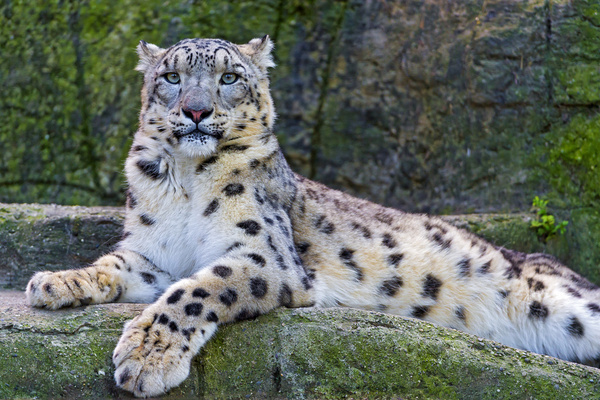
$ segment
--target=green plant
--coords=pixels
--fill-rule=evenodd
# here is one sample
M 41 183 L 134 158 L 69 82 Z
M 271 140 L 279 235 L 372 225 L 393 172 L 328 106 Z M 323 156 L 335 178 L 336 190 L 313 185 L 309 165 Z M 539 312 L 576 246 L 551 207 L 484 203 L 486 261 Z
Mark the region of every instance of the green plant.
M 532 210 L 536 211 L 537 215 L 537 219 L 531 222 L 530 228 L 535 230 L 539 238 L 545 242 L 558 234 L 564 234 L 566 230 L 566 226 L 568 225 L 568 221 L 563 221 L 557 222 L 553 215 L 549 215 L 547 210 L 548 200 L 544 200 L 535 195 L 532 205 Z

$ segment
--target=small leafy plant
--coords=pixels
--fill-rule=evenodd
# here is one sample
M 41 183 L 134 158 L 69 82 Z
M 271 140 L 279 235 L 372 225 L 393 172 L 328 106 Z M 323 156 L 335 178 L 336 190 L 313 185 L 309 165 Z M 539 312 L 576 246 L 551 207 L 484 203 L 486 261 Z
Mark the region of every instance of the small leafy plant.
M 539 238 L 545 242 L 558 234 L 563 235 L 565 232 L 568 221 L 557 222 L 553 215 L 549 215 L 547 210 L 548 200 L 541 199 L 537 196 L 534 197 L 532 205 L 532 210 L 536 211 L 537 215 L 537 219 L 531 222 L 530 228 L 535 230 Z

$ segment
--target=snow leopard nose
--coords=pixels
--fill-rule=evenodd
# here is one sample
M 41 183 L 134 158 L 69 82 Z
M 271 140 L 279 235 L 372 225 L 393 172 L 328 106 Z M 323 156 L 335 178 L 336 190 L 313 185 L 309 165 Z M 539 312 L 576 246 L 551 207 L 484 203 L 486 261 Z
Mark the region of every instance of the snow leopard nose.
M 213 113 L 213 109 L 208 110 L 204 109 L 195 109 L 191 107 L 184 107 L 186 106 L 182 107 L 182 111 L 185 116 L 193 121 L 193 122 L 197 124 L 201 121 Z
M 198 86 L 191 87 L 184 95 L 181 105 L 181 109 L 184 115 L 196 124 L 200 123 L 204 119 L 211 115 L 214 109 L 210 94 L 210 90 L 203 83 Z

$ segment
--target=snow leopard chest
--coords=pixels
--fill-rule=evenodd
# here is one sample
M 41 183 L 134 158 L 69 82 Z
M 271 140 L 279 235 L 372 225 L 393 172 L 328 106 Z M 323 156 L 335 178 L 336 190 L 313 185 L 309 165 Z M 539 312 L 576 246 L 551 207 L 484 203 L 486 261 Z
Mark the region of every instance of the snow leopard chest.
M 135 249 L 143 254 L 155 265 L 176 279 L 188 277 L 224 254 L 228 246 L 229 234 L 226 221 L 216 218 L 208 218 L 213 210 L 218 207 L 210 194 L 210 190 L 195 188 L 197 190 L 187 190 L 184 194 L 175 192 L 171 194 L 162 193 L 148 196 L 146 205 L 139 205 L 132 209 L 127 209 L 126 228 L 130 227 L 129 234 L 122 243 L 123 248 Z

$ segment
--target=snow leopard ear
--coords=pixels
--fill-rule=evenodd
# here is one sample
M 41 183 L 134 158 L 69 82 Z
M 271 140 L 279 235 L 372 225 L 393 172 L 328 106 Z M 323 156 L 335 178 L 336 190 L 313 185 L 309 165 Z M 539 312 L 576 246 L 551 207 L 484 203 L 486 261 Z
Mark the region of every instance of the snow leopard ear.
M 261 69 L 261 71 L 266 73 L 268 68 L 275 67 L 275 64 L 271 52 L 274 46 L 274 45 L 269 36 L 265 35 L 264 37 L 252 39 L 249 43 L 242 45 L 238 45 L 239 50 L 250 58 L 253 63 Z
M 165 50 L 153 44 L 148 43 L 142 40 L 137 47 L 137 52 L 140 60 L 135 70 L 142 72 L 146 72 L 148 69 L 156 64 L 164 52 Z

